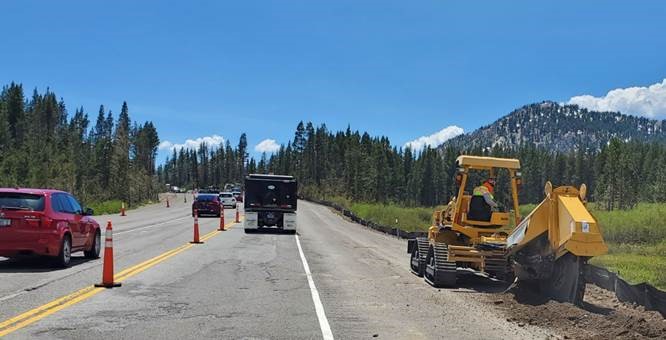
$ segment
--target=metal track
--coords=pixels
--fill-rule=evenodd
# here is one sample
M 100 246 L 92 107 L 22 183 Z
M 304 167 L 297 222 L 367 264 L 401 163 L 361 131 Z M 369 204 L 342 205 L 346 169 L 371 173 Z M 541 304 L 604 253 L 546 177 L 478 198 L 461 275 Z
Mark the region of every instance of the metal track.
M 412 255 L 410 261 L 410 266 L 412 273 L 420 277 L 424 275 L 427 253 L 428 254 L 429 243 L 427 238 L 423 237 L 416 238 L 417 248 L 417 253 Z
M 506 281 L 513 281 L 513 271 L 509 262 L 506 256 L 502 254 L 499 254 L 495 256 L 490 256 L 485 258 L 485 271 L 498 279 Z
M 448 247 L 445 243 L 440 243 L 436 242 L 430 247 L 426 262 L 426 266 L 424 275 L 425 281 L 435 287 L 451 287 L 455 286 L 456 280 L 456 263 L 448 261 L 449 258 Z

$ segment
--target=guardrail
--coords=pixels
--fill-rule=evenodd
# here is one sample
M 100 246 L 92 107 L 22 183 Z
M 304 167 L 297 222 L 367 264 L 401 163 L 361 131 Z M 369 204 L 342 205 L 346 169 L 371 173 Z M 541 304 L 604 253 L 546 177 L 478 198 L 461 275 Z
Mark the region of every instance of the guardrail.
M 646 310 L 659 311 L 662 316 L 666 318 L 666 292 L 660 290 L 646 283 L 642 283 L 633 285 L 624 280 L 618 275 L 603 268 L 592 265 L 587 265 L 585 272 L 586 281 L 604 289 L 614 292 L 619 301 L 643 306 Z M 330 207 L 340 212 L 354 222 L 375 230 L 404 239 L 410 239 L 427 236 L 427 232 L 406 232 L 394 227 L 381 225 L 364 219 L 357 216 L 351 211 L 336 203 L 324 200 L 301 197 L 301 199 L 322 205 Z

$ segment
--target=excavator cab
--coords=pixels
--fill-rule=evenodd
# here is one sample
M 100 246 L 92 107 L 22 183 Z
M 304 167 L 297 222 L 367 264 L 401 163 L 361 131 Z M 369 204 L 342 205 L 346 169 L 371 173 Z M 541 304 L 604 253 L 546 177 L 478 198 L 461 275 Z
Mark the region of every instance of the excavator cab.
M 494 211 L 484 202 L 482 197 L 472 197 L 465 189 L 470 183 L 470 174 L 473 172 L 485 172 L 488 177 L 495 177 L 498 169 L 505 169 L 509 172 L 510 186 L 510 194 L 515 221 L 519 221 L 520 217 L 518 197 L 518 189 L 521 183 L 520 174 L 520 162 L 516 159 L 507 159 L 487 157 L 481 157 L 464 155 L 458 157 L 456 161 L 458 169 L 456 176 L 456 181 L 459 186 L 459 190 L 458 199 L 456 203 L 456 216 L 453 221 L 460 227 L 501 228 L 509 225 L 510 221 L 510 213 L 505 211 Z

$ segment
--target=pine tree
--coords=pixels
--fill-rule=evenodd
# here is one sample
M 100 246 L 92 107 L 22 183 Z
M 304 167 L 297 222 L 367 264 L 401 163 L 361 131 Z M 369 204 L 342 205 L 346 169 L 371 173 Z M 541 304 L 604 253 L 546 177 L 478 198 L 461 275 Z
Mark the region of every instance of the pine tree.
M 238 145 L 237 152 L 238 160 L 237 158 L 238 168 L 238 173 L 242 179 L 246 174 L 246 162 L 248 157 L 247 148 L 247 137 L 245 133 L 242 133 L 239 139 L 239 143 Z
M 130 131 L 130 121 L 127 103 L 124 102 L 117 122 L 113 141 L 113 145 L 111 157 L 111 166 L 110 189 L 114 197 L 117 197 L 126 202 L 132 203 L 129 193 L 129 175 Z

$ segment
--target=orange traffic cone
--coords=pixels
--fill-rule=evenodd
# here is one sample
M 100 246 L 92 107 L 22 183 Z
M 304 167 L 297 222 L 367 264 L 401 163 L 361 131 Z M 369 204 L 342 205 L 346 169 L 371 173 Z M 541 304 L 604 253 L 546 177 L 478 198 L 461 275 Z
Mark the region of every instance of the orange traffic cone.
M 220 206 L 220 220 L 219 231 L 224 231 L 225 229 L 225 219 L 224 210 L 224 206 L 222 203 Z
M 121 204 L 121 212 L 120 216 L 126 216 L 125 207 L 125 205 L 123 201 Z
M 240 222 L 240 218 L 238 204 L 236 206 L 235 223 L 239 223 Z
M 113 259 L 112 222 L 109 220 L 107 223 L 105 234 L 105 246 L 103 264 L 103 269 L 102 282 L 93 286 L 98 287 L 103 287 L 107 288 L 120 287 L 122 283 L 114 282 L 114 264 Z
M 200 244 L 204 243 L 200 241 L 199 231 L 198 214 L 197 210 L 195 210 L 194 215 L 194 224 L 193 228 L 194 230 L 193 241 L 192 241 L 189 243 L 196 244 Z

